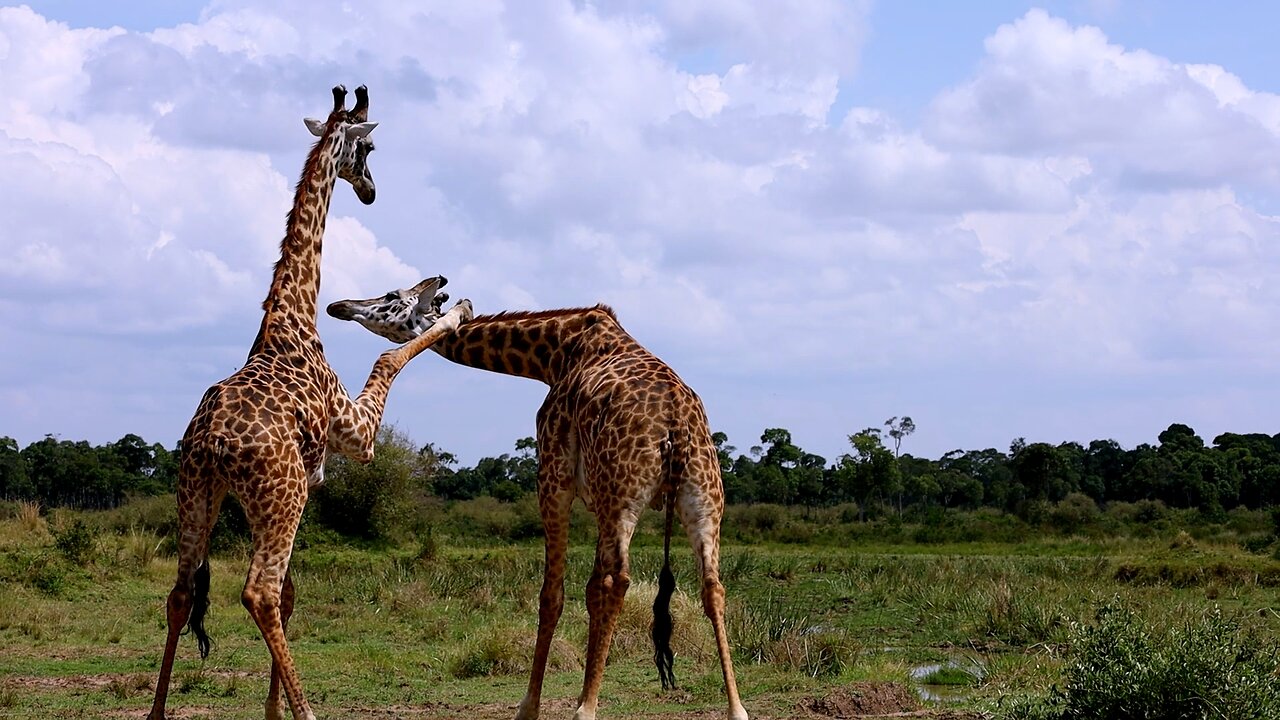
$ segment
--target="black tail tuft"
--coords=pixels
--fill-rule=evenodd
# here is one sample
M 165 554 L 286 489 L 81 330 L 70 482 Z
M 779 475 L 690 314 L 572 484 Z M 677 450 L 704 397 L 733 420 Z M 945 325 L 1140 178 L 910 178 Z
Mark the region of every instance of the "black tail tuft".
M 669 551 L 675 505 L 674 492 L 667 501 L 664 543 L 664 564 L 660 573 L 657 593 L 653 605 L 654 616 L 652 634 L 655 649 L 654 658 L 664 690 L 677 688 L 673 670 L 674 654 L 671 645 L 674 623 L 670 608 L 671 599 L 675 589 L 675 579 L 670 567 Z
M 206 558 L 197 569 L 194 576 L 193 599 L 193 604 L 188 625 L 188 629 L 195 634 L 201 659 L 207 658 L 211 648 L 210 638 L 204 627 L 204 620 L 210 604 L 209 594 L 210 584 L 210 568 Z
M 652 635 L 655 649 L 654 657 L 663 689 L 676 689 L 676 684 L 673 671 L 674 654 L 671 645 L 671 639 L 673 631 L 673 619 L 670 609 L 670 603 L 675 587 L 675 580 L 668 561 L 663 566 L 659 579 L 659 585 L 653 608 L 654 616 Z

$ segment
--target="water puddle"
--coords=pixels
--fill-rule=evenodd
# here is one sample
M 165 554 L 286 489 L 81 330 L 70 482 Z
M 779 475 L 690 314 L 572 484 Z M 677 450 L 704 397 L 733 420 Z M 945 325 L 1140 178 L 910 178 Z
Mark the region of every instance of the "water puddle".
M 982 678 L 982 669 L 976 662 L 963 659 L 936 663 L 926 664 L 913 667 L 909 673 L 915 682 L 917 691 L 924 701 L 943 704 L 959 702 L 965 699 Z M 962 677 L 968 675 L 968 681 L 963 684 L 939 684 L 926 682 L 941 671 L 950 671 L 950 675 Z

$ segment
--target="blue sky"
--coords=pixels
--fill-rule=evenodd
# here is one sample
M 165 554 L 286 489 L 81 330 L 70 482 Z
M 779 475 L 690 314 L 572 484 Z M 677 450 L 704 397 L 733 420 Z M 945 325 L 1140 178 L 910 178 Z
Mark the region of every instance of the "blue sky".
M 1223 431 L 1277 433 L 1280 269 L 1280 88 L 1271 36 L 1280 8 L 1266 3 L 1049 2 L 756 4 L 729 2 L 360 3 L 217 1 L 0 5 L 0 163 L 11 182 L 0 215 L 9 231 L 0 244 L 0 433 L 27 443 L 48 433 L 105 443 L 131 431 L 170 445 L 180 434 L 205 387 L 236 369 L 252 339 L 296 174 L 310 141 L 300 118 L 324 113 L 329 85 L 370 85 L 379 151 L 372 161 L 380 199 L 367 209 L 340 188 L 330 214 L 321 300 L 374 295 L 440 272 L 482 312 L 611 303 L 637 339 L 671 363 L 705 399 L 712 424 L 745 451 L 766 427 L 788 427 L 801 447 L 835 461 L 852 432 L 909 414 L 920 428 L 903 449 L 932 457 L 955 448 L 1007 447 L 1010 440 L 1151 442 L 1171 422 L 1187 422 L 1208 439 Z M 532 433 L 541 385 L 462 369 L 427 355 L 409 367 L 393 389 L 387 417 L 420 442 L 432 442 L 472 462 Z M 319 325 L 332 364 L 354 390 L 385 343 L 353 326 L 322 318 Z

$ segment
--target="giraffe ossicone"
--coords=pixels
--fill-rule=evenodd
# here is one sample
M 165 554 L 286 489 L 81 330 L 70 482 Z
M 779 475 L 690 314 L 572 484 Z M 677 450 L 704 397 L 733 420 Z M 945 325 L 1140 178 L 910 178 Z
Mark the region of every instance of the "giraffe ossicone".
M 673 516 L 678 515 L 690 541 L 701 582 L 701 602 L 715 634 L 731 720 L 748 720 L 736 686 L 725 621 L 724 589 L 719 579 L 719 537 L 724 495 L 718 456 L 700 398 L 672 369 L 630 337 L 607 305 L 584 308 L 476 316 L 436 342 L 430 349 L 458 364 L 543 381 L 550 389 L 537 415 L 538 503 L 545 532 L 546 564 L 539 605 L 539 626 L 528 688 L 516 711 L 517 720 L 537 719 L 548 653 L 562 611 L 570 506 L 579 498 L 595 516 L 599 530 L 596 561 L 586 593 L 590 621 L 584 682 L 574 720 L 593 720 L 613 632 L 630 581 L 628 544 L 645 507 L 665 508 L 664 562 L 653 607 L 655 658 L 663 688 L 674 686 L 670 601 L 675 585 L 668 558 Z M 433 332 L 431 302 L 404 289 L 377 298 L 341 301 L 328 306 L 329 315 L 357 322 L 375 333 L 399 342 L 408 332 Z

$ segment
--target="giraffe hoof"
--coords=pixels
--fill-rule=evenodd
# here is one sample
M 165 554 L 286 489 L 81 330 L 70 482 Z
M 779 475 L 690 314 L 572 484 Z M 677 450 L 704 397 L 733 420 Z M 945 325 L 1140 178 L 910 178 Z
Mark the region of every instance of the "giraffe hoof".
M 537 720 L 539 715 L 539 708 L 537 703 L 530 703 L 529 698 L 525 697 L 518 706 L 515 720 Z

